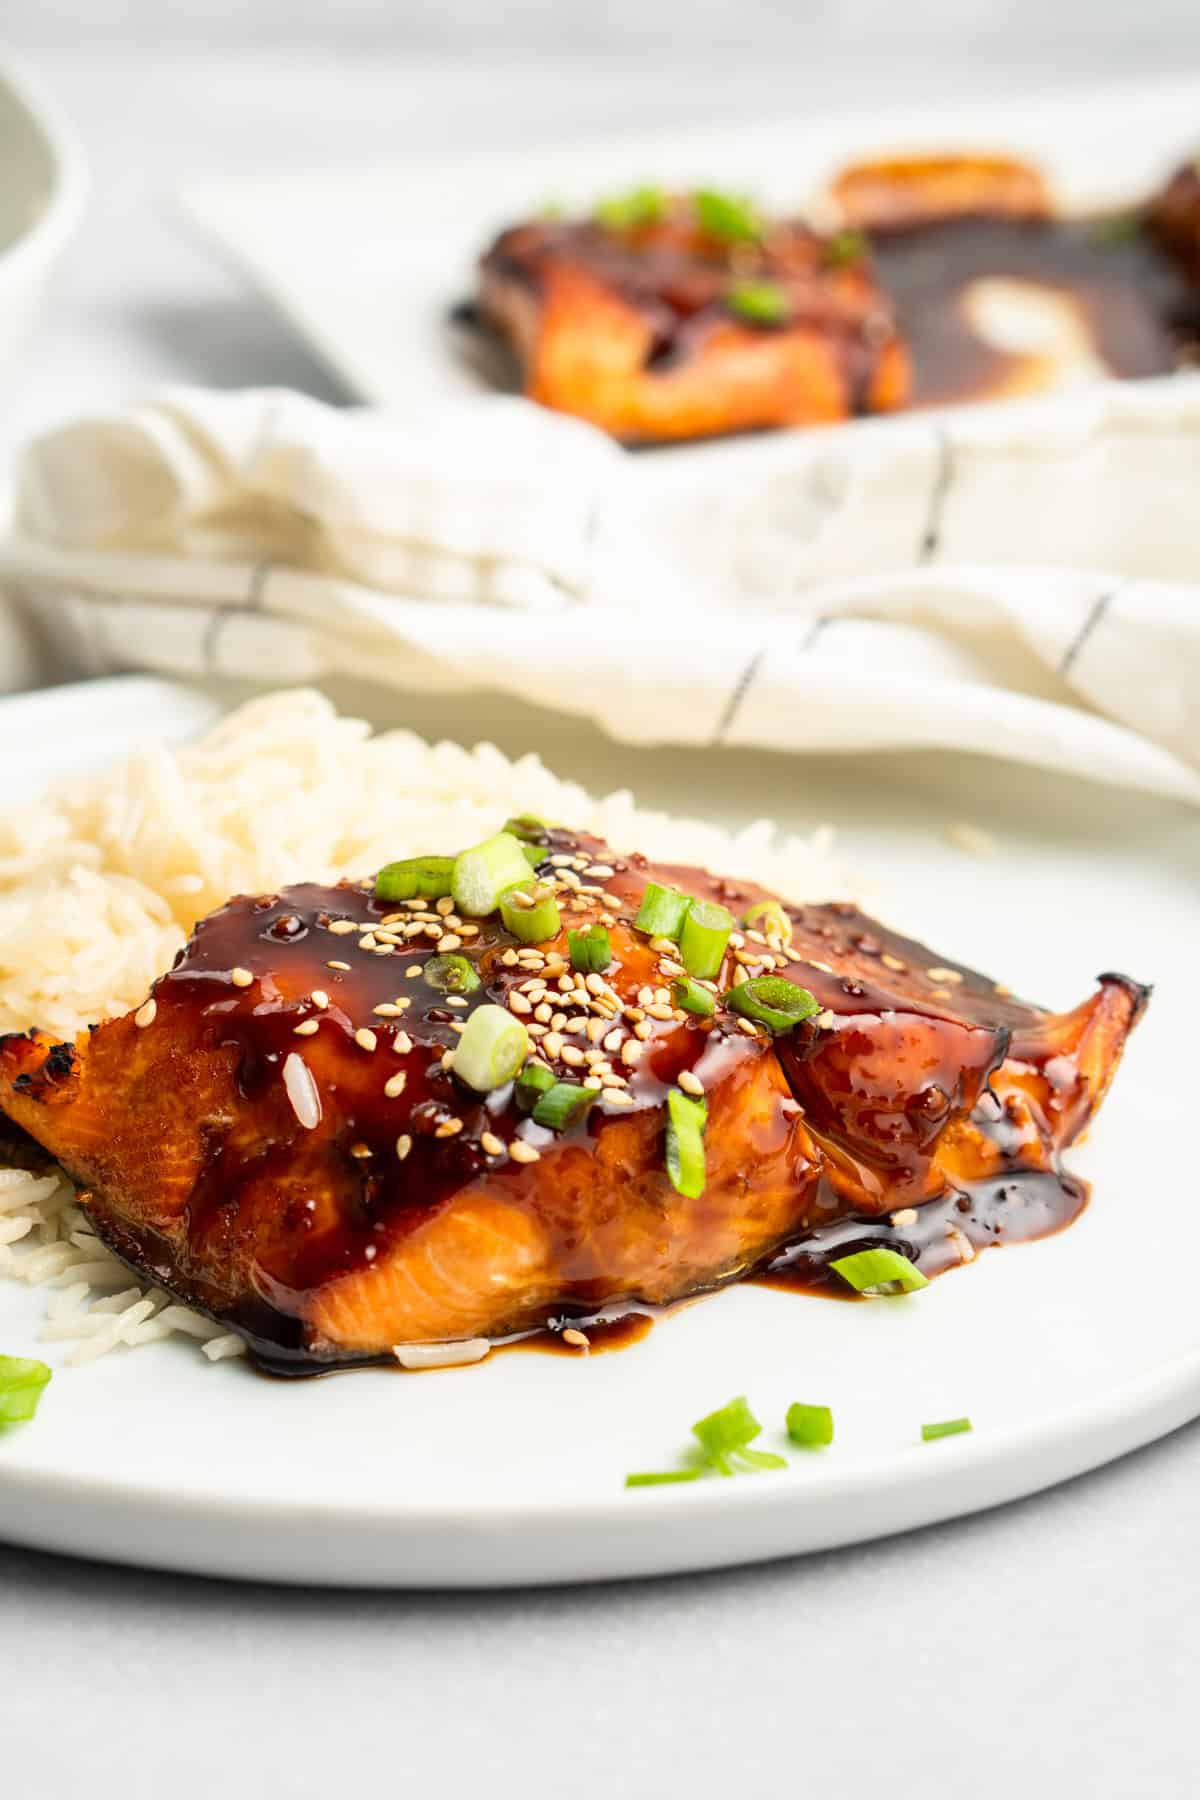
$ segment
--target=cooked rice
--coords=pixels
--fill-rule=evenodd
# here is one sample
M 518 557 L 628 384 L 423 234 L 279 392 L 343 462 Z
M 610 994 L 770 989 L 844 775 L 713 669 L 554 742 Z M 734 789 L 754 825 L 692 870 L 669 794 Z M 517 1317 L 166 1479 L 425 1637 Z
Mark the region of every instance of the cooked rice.
M 198 742 L 180 751 L 152 745 L 93 777 L 73 777 L 30 804 L 0 813 L 0 1033 L 38 1025 L 62 1037 L 139 1006 L 198 919 L 236 893 L 268 891 L 295 881 L 363 877 L 395 857 L 426 851 L 448 854 L 494 831 L 509 814 L 531 812 L 595 831 L 617 847 L 754 877 L 794 900 L 829 897 L 839 886 L 829 829 L 781 840 L 766 819 L 731 833 L 713 825 L 639 809 L 626 790 L 598 800 L 550 773 L 533 754 L 512 763 L 492 746 L 429 745 L 406 730 L 372 736 L 365 722 L 338 716 L 322 695 L 301 689 L 256 700 L 230 715 Z M 0 1275 L 55 1288 L 41 1336 L 74 1342 L 71 1363 L 179 1333 L 197 1339 L 211 1361 L 242 1353 L 241 1340 L 155 1289 L 137 1285 L 97 1238 L 66 1177 L 0 1167 Z

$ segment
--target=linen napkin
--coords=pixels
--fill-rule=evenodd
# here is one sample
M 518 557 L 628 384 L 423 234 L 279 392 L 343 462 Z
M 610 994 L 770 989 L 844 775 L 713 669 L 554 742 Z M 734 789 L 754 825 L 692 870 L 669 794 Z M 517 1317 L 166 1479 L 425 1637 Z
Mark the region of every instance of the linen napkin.
M 1037 403 L 879 421 L 664 451 L 625 452 L 587 425 L 506 396 L 456 401 L 406 416 L 332 409 L 290 392 L 165 390 L 126 412 L 74 420 L 31 443 L 20 462 L 12 531 L 0 548 L 4 585 L 76 672 L 142 667 L 179 675 L 232 674 L 271 684 L 354 674 L 409 690 L 497 689 L 594 720 L 619 739 L 646 744 L 768 746 L 783 751 L 932 747 L 981 752 L 1200 803 L 1200 379 L 1099 386 Z

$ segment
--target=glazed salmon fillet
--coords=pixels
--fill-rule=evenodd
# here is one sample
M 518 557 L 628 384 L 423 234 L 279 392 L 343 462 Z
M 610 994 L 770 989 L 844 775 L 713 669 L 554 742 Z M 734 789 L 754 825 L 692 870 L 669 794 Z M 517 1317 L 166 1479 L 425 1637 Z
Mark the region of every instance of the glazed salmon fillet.
M 518 357 L 525 394 L 547 407 L 584 417 L 627 443 L 679 440 L 779 426 L 837 421 L 858 413 L 892 411 L 907 402 L 909 363 L 862 241 L 822 236 L 798 222 L 768 220 L 745 202 L 718 195 L 666 196 L 647 190 L 582 222 L 530 221 L 503 232 L 480 261 L 477 306 L 480 320 L 505 339 Z
M 239 1331 L 263 1361 L 303 1369 L 388 1356 L 394 1347 L 500 1338 L 632 1300 L 664 1304 L 720 1286 L 837 1227 L 926 1261 L 905 1226 L 956 1215 L 925 1238 L 930 1269 L 960 1259 L 974 1191 L 1007 1182 L 1013 1237 L 1037 1233 L 1016 1223 L 1021 1180 L 1058 1183 L 1058 1154 L 1079 1135 L 1104 1096 L 1148 990 L 1112 974 L 1073 1012 L 1051 1015 L 843 905 L 792 907 L 750 884 L 616 854 L 594 837 L 523 823 L 528 881 L 512 903 L 550 909 L 551 925 L 533 942 L 495 909 L 468 916 L 451 895 L 377 898 L 374 884 L 299 885 L 273 895 L 236 898 L 204 920 L 140 1009 L 58 1044 L 39 1031 L 0 1039 L 0 1109 L 78 1183 L 97 1231 L 134 1270 Z M 524 1047 L 491 1086 L 465 1074 L 477 1012 Z M 684 907 L 677 943 L 644 911 L 650 894 Z M 712 975 L 698 975 L 688 919 L 708 921 Z

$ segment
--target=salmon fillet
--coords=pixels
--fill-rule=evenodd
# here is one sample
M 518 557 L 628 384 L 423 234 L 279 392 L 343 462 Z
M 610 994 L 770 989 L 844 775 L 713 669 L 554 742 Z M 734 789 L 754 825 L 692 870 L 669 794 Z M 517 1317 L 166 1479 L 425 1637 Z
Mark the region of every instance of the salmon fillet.
M 202 922 L 142 1008 L 61 1044 L 36 1031 L 0 1039 L 0 1111 L 69 1171 L 100 1234 L 137 1272 L 238 1330 L 265 1361 L 311 1368 L 387 1355 L 392 1346 L 506 1336 L 631 1299 L 663 1304 L 725 1284 L 844 1221 L 875 1242 L 1001 1178 L 1058 1180 L 1058 1159 L 1101 1102 L 1148 990 L 1112 974 L 1073 1012 L 1051 1015 L 843 905 L 782 906 L 733 934 L 705 1017 L 679 1005 L 677 948 L 634 924 L 648 881 L 726 906 L 738 918 L 771 897 L 760 887 L 614 853 L 594 837 L 542 829 L 534 855 L 562 910 L 562 931 L 533 946 L 514 938 L 497 915 L 461 919 L 451 901 L 392 903 L 374 898 L 373 884 L 300 885 L 269 896 L 237 897 Z M 447 1066 L 463 1025 L 481 1004 L 503 1006 L 527 1026 L 537 1057 L 560 1081 L 591 1082 L 586 1110 L 560 1130 L 536 1124 L 508 1085 L 481 1095 Z M 741 976 L 771 973 L 808 990 L 818 1004 L 811 1017 L 778 1035 L 735 1011 L 727 996 Z M 671 1178 L 664 1151 L 669 1094 L 704 1094 L 704 1185 L 690 1197 Z M 572 969 L 566 931 L 604 925 L 613 959 L 601 975 Z M 480 985 L 455 995 L 434 984 L 434 954 L 465 958 Z

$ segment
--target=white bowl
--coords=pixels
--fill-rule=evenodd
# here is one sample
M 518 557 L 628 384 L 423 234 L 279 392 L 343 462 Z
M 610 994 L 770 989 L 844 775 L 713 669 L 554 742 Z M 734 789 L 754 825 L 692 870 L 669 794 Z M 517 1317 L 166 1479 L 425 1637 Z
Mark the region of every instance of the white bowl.
M 6 57 L 0 60 L 0 377 L 14 364 L 35 326 L 48 277 L 80 217 L 87 192 L 85 164 L 77 138 L 52 101 L 20 67 Z

